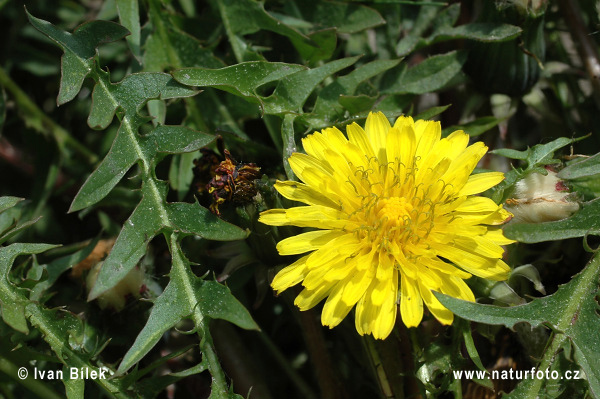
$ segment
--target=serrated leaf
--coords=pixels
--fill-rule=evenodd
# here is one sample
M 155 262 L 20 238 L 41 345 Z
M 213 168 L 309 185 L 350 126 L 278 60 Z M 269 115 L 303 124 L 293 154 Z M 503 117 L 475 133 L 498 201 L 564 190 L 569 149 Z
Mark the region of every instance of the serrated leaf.
M 177 70 L 172 73 L 173 77 L 180 83 L 191 86 L 206 87 L 214 87 L 245 98 L 250 101 L 259 102 L 259 97 L 256 91 L 260 86 L 276 81 L 280 80 L 287 76 L 298 72 L 308 68 L 301 65 L 278 63 L 274 63 L 263 61 L 253 61 L 251 62 L 246 62 L 219 69 L 189 68 Z
M 20 255 L 38 254 L 58 246 L 50 244 L 24 244 L 18 243 L 0 248 L 0 308 L 4 322 L 16 330 L 26 334 L 29 332 L 25 314 L 25 307 L 28 303 L 27 296 L 28 291 L 22 288 L 17 287 L 9 281 L 9 272 L 16 258 Z
M 26 314 L 32 325 L 38 329 L 57 356 L 65 366 L 69 367 L 88 368 L 89 370 L 98 372 L 99 368 L 91 363 L 92 354 L 84 352 L 77 345 L 73 345 L 73 339 L 79 339 L 84 333 L 86 326 L 83 321 L 71 313 L 60 309 L 47 309 L 34 302 L 30 302 L 26 307 Z M 109 378 L 96 378 L 93 381 L 100 386 L 108 393 L 113 396 L 127 395 L 128 391 L 127 387 L 122 380 Z M 82 387 L 76 384 L 69 388 L 77 393 Z M 105 372 L 104 375 L 108 377 L 110 374 Z M 86 381 L 80 378 L 81 381 Z
M 179 232 L 185 235 L 193 234 L 207 239 L 224 241 L 233 240 L 245 239 L 249 233 L 234 225 L 228 223 L 217 217 L 207 209 L 201 206 L 197 203 L 171 203 L 167 205 L 167 209 L 172 225 L 173 231 Z
M 93 289 L 89 293 L 88 300 L 92 300 L 113 287 L 127 275 L 139 261 L 146 251 L 147 246 L 151 239 L 161 231 L 181 232 L 185 235 L 194 235 L 213 240 L 232 240 L 246 238 L 247 233 L 243 230 L 220 219 L 209 211 L 198 204 L 178 203 L 163 204 L 159 207 L 156 206 L 156 201 L 166 196 L 167 185 L 161 182 L 160 192 L 156 193 L 146 183 L 142 188 L 143 198 L 132 214 L 125 223 L 110 253 L 103 264 Z
M 507 237 L 522 242 L 533 243 L 579 237 L 583 237 L 587 235 L 600 235 L 600 198 L 586 203 L 582 204 L 582 208 L 572 216 L 566 219 L 551 222 L 539 223 L 510 223 L 504 228 L 504 232 Z
M 139 8 L 138 0 L 116 0 L 116 4 L 121 25 L 128 29 L 131 34 L 126 39 L 130 49 L 135 58 L 141 63 L 141 50 L 140 48 L 141 34 Z
M 170 249 L 174 252 L 174 264 L 170 277 L 170 281 L 165 290 L 155 302 L 148 321 L 123 359 L 117 370 L 118 375 L 124 373 L 142 358 L 158 341 L 164 333 L 182 319 L 189 317 L 195 320 L 199 329 L 205 317 L 224 319 L 246 329 L 259 329 L 247 311 L 234 297 L 228 288 L 214 281 L 205 281 L 193 275 L 189 269 L 188 263 L 183 257 L 178 246 Z
M 158 163 L 160 159 L 157 155 L 161 153 L 179 153 L 195 151 L 210 144 L 214 140 L 214 136 L 199 132 L 180 126 L 173 126 L 163 125 L 156 127 L 153 131 L 143 138 L 132 137 L 131 132 L 126 130 L 126 125 L 121 125 L 114 140 L 111 149 L 97 169 L 90 175 L 74 199 L 69 212 L 74 212 L 93 205 L 105 197 L 116 185 L 133 165 L 143 159 L 155 159 L 154 164 Z
M 169 74 L 155 72 L 130 74 L 120 82 L 115 84 L 96 84 L 92 94 L 92 106 L 88 120 L 88 125 L 93 128 L 105 129 L 111 122 L 118 107 L 122 108 L 126 114 L 132 118 L 136 118 L 135 122 L 140 123 L 146 120 L 138 115 L 139 110 L 151 99 L 163 99 L 187 97 L 197 94 L 197 92 L 174 81 Z M 108 75 L 104 78 L 108 81 Z
M 268 114 L 281 114 L 289 112 L 296 112 L 303 106 L 308 97 L 318 85 L 322 81 L 329 76 L 337 72 L 354 64 L 358 59 L 358 57 L 351 57 L 333 61 L 319 67 L 298 72 L 290 75 L 280 80 L 271 96 L 263 98 L 264 112 Z
M 489 324 L 498 324 L 513 328 L 516 323 L 527 322 L 533 327 L 544 324 L 550 326 L 559 336 L 563 334 L 570 339 L 575 348 L 575 357 L 585 373 L 591 390 L 595 397 L 600 397 L 600 359 L 597 355 L 600 351 L 600 340 L 598 340 L 598 331 L 600 331 L 600 317 L 597 312 L 598 304 L 595 299 L 599 294 L 600 256 L 596 255 L 583 271 L 576 276 L 568 283 L 561 286 L 554 294 L 541 298 L 537 298 L 526 304 L 506 308 L 502 307 L 474 303 L 435 293 L 442 304 L 459 316 L 468 320 Z M 550 353 L 544 356 L 551 358 L 556 354 Z
M 69 212 L 74 212 L 88 207 L 96 203 L 102 199 L 111 191 L 127 172 L 139 159 L 135 149 L 130 144 L 130 139 L 121 127 L 118 131 L 114 141 L 110 150 L 99 166 L 88 178 L 82 186 L 72 202 Z
M 54 41 L 65 52 L 61 59 L 62 69 L 61 82 L 57 102 L 60 105 L 72 100 L 80 90 L 84 80 L 92 70 L 96 48 L 101 44 L 116 41 L 128 35 L 129 31 L 120 25 L 112 22 L 99 20 L 86 23 L 80 26 L 71 34 L 61 30 L 48 22 L 34 17 L 26 11 L 30 22 L 34 27 Z
M 396 80 L 388 87 L 382 90 L 383 93 L 397 94 L 401 93 L 422 94 L 432 92 L 441 89 L 460 73 L 467 57 L 467 53 L 463 51 L 453 51 L 445 54 L 433 56 L 425 60 L 419 64 L 407 70 Z

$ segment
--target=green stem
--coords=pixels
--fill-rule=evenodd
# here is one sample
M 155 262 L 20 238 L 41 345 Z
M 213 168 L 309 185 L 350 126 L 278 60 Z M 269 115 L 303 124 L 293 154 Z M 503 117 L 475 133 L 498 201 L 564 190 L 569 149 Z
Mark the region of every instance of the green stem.
M 32 376 L 22 379 L 18 377 L 19 373 L 19 367 L 6 358 L 0 356 L 0 371 L 4 373 L 41 398 L 48 399 L 63 399 L 64 397 L 53 390 L 40 381 L 36 379 Z
M 193 320 L 200 338 L 200 342 L 199 346 L 212 379 L 212 384 L 211 388 L 212 392 L 211 397 L 219 398 L 228 399 L 228 387 L 225 375 L 221 367 L 209 329 L 207 321 L 201 311 L 196 307 L 192 315 Z M 171 274 L 172 278 L 180 278 L 180 282 L 188 298 L 195 298 L 196 294 L 192 279 L 193 275 L 189 272 L 187 263 L 184 259 L 178 244 L 178 234 L 173 232 L 169 234 L 169 243 L 172 256 L 172 269 Z
M 10 77 L 2 67 L 0 67 L 0 85 L 12 94 L 14 100 L 17 106 L 23 113 L 29 124 L 40 133 L 47 137 L 53 137 L 56 141 L 61 151 L 68 147 L 81 155 L 88 163 L 93 164 L 98 162 L 98 156 L 73 137 L 67 131 L 57 124 L 36 105 L 31 99 Z

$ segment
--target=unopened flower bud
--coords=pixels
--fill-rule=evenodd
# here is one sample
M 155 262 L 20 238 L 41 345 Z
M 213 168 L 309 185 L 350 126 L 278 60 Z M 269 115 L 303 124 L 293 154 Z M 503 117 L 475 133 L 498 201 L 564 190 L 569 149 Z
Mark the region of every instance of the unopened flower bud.
M 506 201 L 506 209 L 511 212 L 514 216 L 513 220 L 520 222 L 538 223 L 563 219 L 571 215 L 579 209 L 579 205 L 562 180 L 559 179 L 554 171 L 547 169 L 547 176 L 540 173 L 531 173 L 517 183 L 515 188 L 514 197 Z

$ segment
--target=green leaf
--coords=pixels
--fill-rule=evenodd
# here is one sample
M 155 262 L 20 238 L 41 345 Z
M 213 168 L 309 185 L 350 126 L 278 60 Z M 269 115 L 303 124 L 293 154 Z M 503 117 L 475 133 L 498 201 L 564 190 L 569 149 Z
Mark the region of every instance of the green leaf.
M 138 138 L 125 128 L 124 123 L 118 131 L 110 151 L 96 170 L 88 178 L 74 199 L 69 212 L 73 212 L 93 205 L 105 197 L 116 185 L 133 165 L 137 162 L 155 159 L 154 164 L 158 163 L 159 159 L 158 154 L 192 152 L 208 145 L 214 140 L 214 136 L 199 132 L 179 126 L 168 126 L 162 125 L 157 127 L 149 134 L 143 138 Z
M 506 148 L 500 148 L 502 149 L 498 149 L 490 151 L 490 153 L 491 153 L 512 159 L 525 160 L 527 159 L 530 153 L 530 149 L 526 150 L 527 151 L 522 151 Z
M 238 62 L 249 61 L 252 54 L 246 53 L 246 46 L 240 37 L 245 35 L 255 33 L 262 29 L 274 32 L 292 39 L 314 45 L 310 39 L 296 30 L 279 21 L 265 11 L 262 3 L 251 0 L 216 0 L 221 16 L 224 25 L 232 47 Z
M 91 362 L 92 354 L 86 352 L 76 343 L 84 338 L 86 326 L 83 321 L 71 313 L 60 309 L 49 310 L 34 302 L 30 302 L 26 307 L 25 312 L 32 325 L 39 331 L 65 367 L 85 368 L 98 372 L 99 368 Z M 104 389 L 109 395 L 121 398 L 128 398 L 128 389 L 122 380 L 107 378 L 99 378 L 92 380 Z M 80 383 L 70 382 L 67 388 L 67 393 L 79 392 L 82 388 Z M 103 373 L 108 377 L 111 371 L 104 366 L 109 372 Z
M 25 308 L 28 302 L 27 297 L 28 291 L 22 288 L 16 287 L 9 279 L 9 273 L 16 258 L 21 255 L 37 254 L 48 250 L 57 247 L 57 245 L 47 244 L 10 244 L 12 245 L 0 248 L 0 309 L 2 313 L 2 319 L 10 326 L 14 329 L 26 334 L 30 331 L 26 323 Z
M 318 85 L 322 81 L 329 76 L 337 72 L 354 64 L 358 59 L 358 57 L 351 57 L 333 61 L 317 68 L 300 71 L 285 77 L 278 83 L 272 95 L 263 99 L 264 107 L 264 112 L 268 114 L 281 114 L 291 112 L 297 112 L 304 104 L 308 97 Z
M 56 282 L 60 275 L 71 268 L 78 263 L 82 261 L 93 251 L 100 239 L 100 235 L 95 239 L 90 241 L 90 243 L 80 250 L 66 256 L 54 260 L 50 263 L 44 266 L 47 271 L 47 277 L 45 280 L 38 283 L 33 287 L 30 298 L 33 300 L 39 300 L 42 294 Z
M 463 65 L 466 61 L 467 55 L 465 51 L 453 51 L 445 54 L 433 56 L 427 59 L 402 73 L 398 79 L 382 90 L 383 93 L 391 93 L 395 94 L 402 93 L 422 94 L 432 92 L 441 89 L 446 85 L 460 73 Z
M 262 61 L 255 61 L 251 62 L 246 62 L 219 69 L 191 68 L 177 70 L 172 73 L 173 77 L 180 83 L 191 86 L 206 87 L 214 87 L 244 98 L 249 101 L 260 103 L 260 97 L 256 91 L 259 87 L 272 82 L 280 80 L 285 77 L 306 69 L 306 67 L 299 65 L 280 63 L 274 63 Z
M 398 65 L 399 60 L 377 60 L 361 66 L 346 75 L 339 77 L 333 82 L 320 91 L 313 110 L 310 114 L 304 114 L 299 118 L 308 126 L 309 130 L 314 130 L 335 124 L 343 119 L 346 111 L 340 101 L 340 96 L 354 94 L 359 84 L 392 68 Z M 371 108 L 363 110 L 367 112 Z
M 414 117 L 415 121 L 420 119 L 425 120 L 429 120 L 438 115 L 442 113 L 452 105 L 450 103 L 449 105 L 443 106 L 433 107 L 427 110 L 422 112 L 415 116 Z
M 145 71 L 158 72 L 184 67 L 192 67 L 219 68 L 224 66 L 223 62 L 214 56 L 211 50 L 203 47 L 202 43 L 194 37 L 182 31 L 169 21 L 171 16 L 169 9 L 159 7 L 160 4 L 153 0 L 150 3 L 149 17 L 155 31 L 149 35 L 144 44 L 144 50 L 143 67 Z
M 379 13 L 375 10 L 360 4 L 354 4 L 345 2 L 323 1 L 300 1 L 296 3 L 300 11 L 303 18 L 313 23 L 319 28 L 324 28 L 335 27 L 341 33 L 351 34 L 385 24 L 385 21 Z
M 141 50 L 140 48 L 141 34 L 139 8 L 138 0 L 116 0 L 116 2 L 120 23 L 132 33 L 126 38 L 126 39 L 131 51 L 141 65 Z
M 138 73 L 129 75 L 117 84 L 108 83 L 108 76 L 99 71 L 99 75 L 104 77 L 102 84 L 96 84 L 92 94 L 92 106 L 88 120 L 89 127 L 104 129 L 110 124 L 118 107 L 123 108 L 124 112 L 139 125 L 147 120 L 137 113 L 150 99 L 165 99 L 194 96 L 197 92 L 174 81 L 170 75 L 162 73 Z
M 541 298 L 537 298 L 526 304 L 506 308 L 502 307 L 474 303 L 435 293 L 437 297 L 443 305 L 462 318 L 480 323 L 504 325 L 510 328 L 514 328 L 515 324 L 521 322 L 527 322 L 533 327 L 541 325 L 549 325 L 556 334 L 551 345 L 544 356 L 545 362 L 541 365 L 547 368 L 561 346 L 560 339 L 569 338 L 575 349 L 575 358 L 585 373 L 592 392 L 595 397 L 600 397 L 600 359 L 597 355 L 600 351 L 600 342 L 597 338 L 597 333 L 600 329 L 600 317 L 597 312 L 598 306 L 596 299 L 599 293 L 600 257 L 596 254 L 584 270 L 568 283 L 560 287 L 554 294 Z M 534 384 L 529 389 L 530 395 L 520 397 L 534 398 L 540 388 Z
M 339 104 L 343 106 L 347 110 L 349 114 L 354 115 L 360 114 L 368 111 L 373 109 L 374 106 L 377 101 L 377 97 L 362 94 L 358 95 L 347 95 L 341 94 L 338 100 Z
M 177 192 L 177 197 L 179 201 L 182 201 L 190 190 L 194 175 L 193 171 L 194 165 L 193 161 L 199 156 L 196 153 L 192 152 L 174 155 L 171 161 L 169 172 L 169 181 L 171 188 Z
M 575 163 L 569 165 L 560 171 L 558 173 L 558 177 L 562 179 L 573 179 L 594 176 L 600 173 L 600 153 Z
M 307 44 L 305 41 L 301 41 L 296 39 L 292 39 L 292 43 L 303 59 L 307 60 L 311 64 L 316 64 L 318 61 L 327 60 L 331 58 L 336 47 L 337 41 L 337 31 L 335 28 L 331 28 L 311 33 L 307 36 L 316 44 L 314 45 Z
M 183 235 L 188 235 L 192 234 L 206 239 L 224 241 L 245 239 L 249 232 L 245 231 L 234 225 L 228 223 L 219 218 L 205 208 L 196 203 L 171 203 L 167 205 L 167 209 L 172 225 L 173 231 L 183 233 Z
M 486 23 L 469 23 L 471 24 L 462 25 L 455 27 L 445 27 L 436 31 L 434 35 L 428 39 L 433 43 L 443 40 L 458 39 L 469 39 L 484 42 L 501 42 L 511 40 L 521 35 L 522 29 L 517 26 L 508 24 Z
M 61 59 L 62 69 L 61 82 L 57 102 L 60 105 L 72 100 L 80 90 L 84 80 L 91 71 L 94 63 L 93 59 L 96 54 L 96 47 L 103 43 L 113 42 L 122 38 L 130 33 L 127 29 L 115 23 L 107 21 L 94 21 L 81 25 L 71 34 L 61 30 L 48 22 L 34 17 L 26 11 L 30 22 L 34 27 L 54 41 L 65 52 Z
M 170 281 L 165 290 L 155 302 L 147 323 L 138 336 L 130 349 L 125 355 L 117 371 L 118 375 L 124 373 L 142 358 L 158 341 L 164 333 L 182 319 L 188 317 L 201 319 L 196 322 L 198 329 L 204 323 L 203 318 L 215 318 L 227 320 L 242 328 L 251 329 L 258 329 L 247 310 L 235 299 L 227 287 L 213 281 L 205 281 L 195 276 L 189 269 L 189 264 L 182 255 L 178 246 L 170 249 L 174 252 L 174 266 L 170 275 Z
M 541 223 L 510 223 L 504 228 L 504 232 L 507 237 L 522 242 L 533 243 L 579 237 L 583 237 L 587 235 L 600 235 L 600 199 L 598 199 L 583 204 L 579 211 L 569 218 L 557 221 Z
M 536 145 L 535 146 L 524 151 L 520 151 L 509 149 L 501 149 L 490 151 L 492 153 L 514 159 L 525 160 L 527 161 L 528 169 L 533 167 L 542 166 L 557 162 L 553 158 L 555 151 L 584 138 L 568 139 L 570 138 L 561 137 L 548 143 Z
M 0 198 L 0 213 L 1 213 L 11 208 L 24 199 L 22 198 L 7 196 L 3 196 L 1 197 Z
M 462 130 L 466 132 L 470 137 L 474 137 L 486 132 L 496 126 L 505 119 L 488 116 L 486 117 L 482 117 L 470 122 L 460 125 L 456 125 L 445 128 L 442 132 L 442 136 L 444 137 L 457 130 Z

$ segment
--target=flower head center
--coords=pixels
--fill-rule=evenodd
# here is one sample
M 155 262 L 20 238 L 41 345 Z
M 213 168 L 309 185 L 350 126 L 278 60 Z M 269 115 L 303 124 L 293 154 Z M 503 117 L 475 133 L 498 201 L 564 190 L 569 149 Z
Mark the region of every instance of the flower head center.
M 377 217 L 381 220 L 387 220 L 386 224 L 390 225 L 403 225 L 409 219 L 411 219 L 411 213 L 413 210 L 413 206 L 403 197 L 391 197 L 389 198 L 380 199 L 377 203 Z

